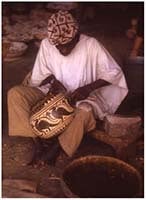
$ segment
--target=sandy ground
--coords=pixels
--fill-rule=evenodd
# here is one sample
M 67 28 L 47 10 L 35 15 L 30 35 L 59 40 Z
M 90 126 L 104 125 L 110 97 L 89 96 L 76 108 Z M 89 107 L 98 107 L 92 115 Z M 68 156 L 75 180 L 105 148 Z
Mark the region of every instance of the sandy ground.
M 51 177 L 57 177 L 61 178 L 63 170 L 68 163 L 76 157 L 89 154 L 116 156 L 114 150 L 108 145 L 90 138 L 86 138 L 81 145 L 76 154 L 73 158 L 69 159 L 62 153 L 57 160 L 55 167 L 49 166 L 45 166 L 41 168 L 35 168 L 25 165 L 30 161 L 32 154 L 32 140 L 28 138 L 12 137 L 8 136 L 7 102 L 7 91 L 15 85 L 20 84 L 25 76 L 31 69 L 33 65 L 36 55 L 38 49 L 36 47 L 33 43 L 31 43 L 27 52 L 21 59 L 13 62 L 3 62 L 3 68 L 2 72 L 3 78 L 3 127 L 2 152 L 2 171 L 3 179 L 8 178 L 22 179 L 33 180 L 38 184 L 37 192 L 41 194 L 47 195 L 49 197 L 66 197 L 66 195 L 58 181 L 53 181 L 56 179 L 51 179 Z M 130 89 L 130 94 L 122 106 L 120 107 L 119 112 L 123 114 L 130 114 L 135 111 L 143 117 L 143 67 L 138 68 L 135 66 L 126 66 L 124 63 L 126 56 L 127 56 L 132 44 L 132 41 L 129 41 L 124 35 L 124 30 L 114 30 L 112 35 L 107 32 L 108 28 L 103 30 L 101 29 L 99 23 L 98 25 L 92 26 L 87 25 L 82 27 L 82 31 L 83 31 L 97 38 L 103 43 L 123 69 L 127 73 L 126 76 Z M 130 156 L 127 161 L 136 167 L 141 173 L 143 176 L 143 138 L 140 138 L 137 142 L 132 154 Z

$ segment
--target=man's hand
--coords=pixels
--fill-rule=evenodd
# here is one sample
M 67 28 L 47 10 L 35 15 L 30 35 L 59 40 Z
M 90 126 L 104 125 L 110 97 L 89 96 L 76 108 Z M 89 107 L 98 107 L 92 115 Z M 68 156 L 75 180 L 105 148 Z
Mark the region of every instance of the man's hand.
M 89 95 L 90 93 L 96 89 L 100 88 L 107 85 L 112 84 L 104 80 L 100 79 L 87 85 L 82 87 L 80 87 L 73 92 L 70 96 L 70 103 L 74 105 L 75 105 L 75 104 L 77 101 L 86 99 Z
M 66 89 L 62 83 L 56 79 L 54 75 L 53 74 L 49 76 L 47 78 L 41 82 L 40 86 L 42 86 L 46 84 L 50 83 L 51 87 L 50 86 L 49 92 L 50 92 L 55 95 L 61 92 L 64 92 L 62 93 L 66 92 Z
M 49 91 L 50 92 L 55 95 L 61 92 L 65 92 L 66 90 L 66 89 L 61 82 L 56 79 L 54 79 L 51 84 L 51 87 Z
M 88 97 L 91 91 L 90 86 L 87 85 L 87 86 L 80 87 L 78 88 L 72 93 L 70 97 L 72 105 L 73 103 L 74 105 L 77 101 L 82 100 Z

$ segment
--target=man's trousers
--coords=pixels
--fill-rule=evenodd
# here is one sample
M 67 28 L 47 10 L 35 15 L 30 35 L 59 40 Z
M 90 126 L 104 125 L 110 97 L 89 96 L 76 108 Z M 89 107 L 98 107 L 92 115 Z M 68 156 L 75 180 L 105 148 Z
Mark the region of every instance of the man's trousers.
M 20 85 L 21 86 L 16 86 L 9 90 L 8 95 L 8 108 L 9 130 L 9 135 L 12 136 L 32 137 L 36 137 L 36 136 L 32 130 L 29 121 L 31 110 L 32 107 L 39 101 L 45 97 L 45 95 L 38 89 L 33 87 L 29 87 Z M 80 103 L 80 104 L 77 109 L 76 107 L 75 115 L 74 119 L 64 132 L 62 133 L 58 136 L 59 142 L 62 148 L 68 156 L 72 156 L 79 146 L 85 133 L 90 131 L 94 129 L 96 126 L 96 122 L 92 109 L 89 104 L 85 103 Z

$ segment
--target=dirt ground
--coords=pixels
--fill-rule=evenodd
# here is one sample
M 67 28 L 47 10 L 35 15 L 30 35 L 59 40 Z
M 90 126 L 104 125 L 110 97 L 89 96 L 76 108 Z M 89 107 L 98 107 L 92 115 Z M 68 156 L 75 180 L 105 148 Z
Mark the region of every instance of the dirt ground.
M 58 180 L 62 177 L 62 173 L 64 170 L 67 164 L 77 157 L 84 155 L 94 154 L 99 155 L 104 155 L 116 157 L 114 149 L 111 146 L 99 141 L 94 141 L 96 140 L 90 137 L 85 137 L 77 152 L 73 158 L 69 158 L 62 153 L 57 160 L 57 161 L 55 166 L 45 166 L 41 168 L 35 168 L 25 165 L 31 160 L 33 144 L 31 138 L 9 137 L 8 134 L 8 128 L 7 105 L 7 91 L 15 85 L 20 84 L 27 73 L 32 69 L 36 54 L 38 50 L 32 41 L 29 45 L 28 51 L 26 53 L 21 59 L 13 62 L 3 62 L 2 71 L 2 81 L 3 85 L 2 90 L 2 96 L 3 104 L 2 102 L 3 118 L 3 126 L 2 133 L 3 131 L 2 144 L 2 178 L 5 179 L 7 178 L 12 179 L 23 179 L 32 180 L 37 182 L 37 192 L 45 195 L 50 198 L 67 197 L 59 181 Z M 143 117 L 143 97 L 144 93 L 143 78 L 144 71 L 143 66 L 133 66 L 125 64 L 126 59 L 128 55 L 133 41 L 128 40 L 125 36 L 125 25 L 114 27 L 112 23 L 108 23 L 104 24 L 104 21 L 97 24 L 88 22 L 81 27 L 82 32 L 89 34 L 99 39 L 109 51 L 115 59 L 121 66 L 126 76 L 127 81 L 130 91 L 128 96 L 119 109 L 118 112 L 122 114 L 131 114 L 136 113 Z M 144 144 L 143 141 L 143 136 L 137 140 L 135 144 L 134 149 L 131 148 L 132 154 L 128 157 L 127 161 L 137 168 L 143 176 L 143 171 L 144 167 L 143 158 L 144 154 L 143 149 Z M 122 24 L 122 20 L 116 24 L 120 23 Z M 126 150 L 129 152 L 131 150 Z

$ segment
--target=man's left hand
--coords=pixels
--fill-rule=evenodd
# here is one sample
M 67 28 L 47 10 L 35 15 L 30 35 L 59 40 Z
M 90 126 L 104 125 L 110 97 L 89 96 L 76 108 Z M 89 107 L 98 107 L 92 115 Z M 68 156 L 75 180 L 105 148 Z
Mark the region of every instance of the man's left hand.
M 73 93 L 72 92 L 70 99 L 71 97 L 71 103 L 74 104 L 78 101 L 81 100 L 82 100 L 88 97 L 91 91 L 90 86 L 85 86 L 77 88 Z

